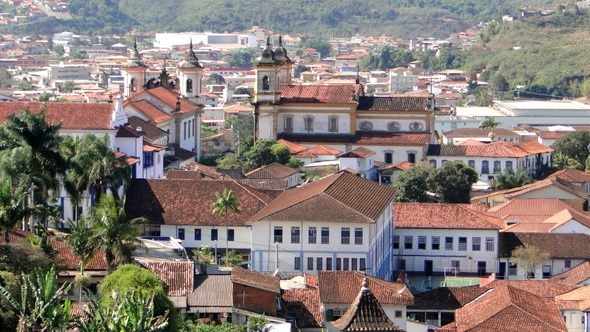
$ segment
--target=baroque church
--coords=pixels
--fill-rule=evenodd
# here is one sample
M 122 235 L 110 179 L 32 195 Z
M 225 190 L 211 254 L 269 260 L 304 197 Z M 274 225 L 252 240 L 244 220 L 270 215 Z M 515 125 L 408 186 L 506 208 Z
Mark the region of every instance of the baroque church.
M 321 145 L 344 152 L 363 147 L 375 152 L 375 160 L 387 163 L 398 163 L 406 161 L 414 163 L 426 160 L 426 151 L 429 143 L 435 143 L 433 99 L 428 97 L 378 97 L 365 95 L 363 85 L 357 80 L 355 84 L 324 85 L 293 84 L 291 80 L 294 63 L 289 57 L 280 37 L 278 46 L 273 51 L 269 37 L 259 62 L 255 65 L 256 77 L 253 102 L 255 109 L 255 133 L 257 139 L 281 139 L 307 147 Z

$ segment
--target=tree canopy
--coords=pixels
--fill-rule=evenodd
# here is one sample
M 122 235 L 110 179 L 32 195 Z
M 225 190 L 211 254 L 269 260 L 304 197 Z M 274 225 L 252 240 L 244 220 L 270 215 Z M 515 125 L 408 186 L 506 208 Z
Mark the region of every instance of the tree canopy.
M 563 160 L 561 167 L 569 167 L 581 170 L 588 170 L 590 165 L 588 158 L 590 154 L 590 132 L 586 131 L 575 131 L 567 134 L 556 141 L 551 147 L 555 150 L 555 154 L 559 155 Z
M 416 165 L 416 166 L 404 171 L 394 179 L 392 185 L 396 190 L 396 201 L 403 202 L 427 202 L 428 200 L 427 189 L 428 191 L 427 181 L 428 175 L 434 170 L 429 166 Z
M 440 201 L 446 203 L 470 203 L 470 193 L 472 185 L 478 180 L 478 173 L 474 169 L 469 167 L 460 161 L 444 162 L 441 168 L 435 170 L 430 173 L 427 179 L 428 188 L 437 194 Z

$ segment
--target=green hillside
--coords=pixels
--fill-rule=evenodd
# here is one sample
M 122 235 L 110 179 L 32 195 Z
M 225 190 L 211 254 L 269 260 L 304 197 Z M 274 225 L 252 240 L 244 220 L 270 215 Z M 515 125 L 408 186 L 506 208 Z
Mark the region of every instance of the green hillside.
M 571 96 L 576 97 L 580 95 L 580 86 L 584 79 L 590 76 L 590 33 L 590 14 L 586 11 L 581 11 L 570 8 L 563 13 L 545 17 L 533 17 L 521 20 L 488 25 L 483 32 L 485 44 L 471 48 L 466 61 L 465 70 L 487 68 L 480 78 L 493 84 L 499 82 L 508 82 L 509 88 L 514 91 L 518 85 L 526 86 L 525 90 L 543 94 L 551 94 L 559 96 Z
M 366 0 L 296 0 L 292 1 L 276 0 L 179 0 L 173 1 L 151 0 L 69 0 L 69 7 L 74 19 L 61 24 L 79 32 L 117 32 L 122 33 L 134 28 L 153 31 L 237 31 L 248 29 L 255 25 L 284 34 L 313 34 L 327 37 L 340 36 L 389 34 L 404 37 L 445 37 L 454 32 L 463 30 L 479 22 L 484 22 L 497 17 L 503 13 L 517 14 L 519 5 L 536 5 L 546 8 L 557 1 L 553 0 Z

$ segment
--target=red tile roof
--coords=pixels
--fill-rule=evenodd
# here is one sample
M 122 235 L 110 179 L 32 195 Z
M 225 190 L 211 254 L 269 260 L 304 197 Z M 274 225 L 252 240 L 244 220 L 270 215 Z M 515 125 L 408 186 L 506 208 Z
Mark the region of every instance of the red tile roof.
M 342 153 L 342 151 L 331 148 L 327 146 L 321 145 L 317 145 L 302 152 L 317 156 L 322 155 L 331 155 L 335 156 L 341 153 Z
M 577 184 L 580 183 L 590 183 L 590 173 L 578 170 L 570 169 L 563 169 L 565 170 L 560 170 L 550 175 L 548 178 L 558 178 L 564 181 Z
M 133 101 L 142 100 L 146 94 L 151 96 L 161 101 L 170 108 L 174 110 L 178 101 L 180 101 L 180 113 L 184 113 L 195 110 L 199 108 L 199 106 L 191 102 L 185 98 L 180 98 L 179 100 L 179 95 L 175 92 L 164 87 L 158 87 L 156 88 L 143 90 L 132 96 L 129 98 Z
M 365 275 L 356 271 L 318 271 L 318 282 L 320 293 L 320 298 L 323 304 L 329 303 L 336 304 L 347 304 L 352 303 L 355 299 L 363 279 Z M 377 299 L 382 304 L 411 305 L 414 303 L 414 297 L 404 283 L 394 282 L 387 281 L 369 276 L 366 276 L 369 287 Z
M 572 284 L 580 284 L 586 280 L 590 279 L 590 261 L 586 261 L 560 274 L 554 275 L 550 280 L 560 281 L 565 283 Z
M 544 252 L 547 252 L 552 259 L 581 259 L 586 260 L 590 259 L 590 235 L 578 233 L 521 233 L 501 232 L 499 238 L 499 257 L 510 257 L 513 250 L 520 246 L 526 245 L 535 247 Z
M 166 286 L 167 294 L 169 296 L 186 296 L 192 292 L 194 288 L 195 270 L 195 263 L 192 261 L 148 261 L 142 260 L 140 264 L 159 277 Z
M 362 93 L 363 89 L 362 85 L 358 84 L 348 84 L 344 85 L 285 85 L 281 86 L 281 101 L 284 103 L 316 103 L 339 104 L 351 104 L 356 103 L 357 96 Z
M 261 209 L 274 198 L 269 195 L 255 189 L 244 186 L 232 180 L 220 180 L 212 181 L 176 179 L 134 179 L 127 193 L 126 210 L 129 218 L 140 217 L 146 217 L 152 224 L 189 225 L 244 226 L 245 222 Z M 220 216 L 212 213 L 211 205 L 216 201 L 215 194 L 226 188 L 232 190 L 240 203 L 239 208 L 242 212 L 238 214 L 230 213 L 225 216 Z
M 568 331 L 562 318 L 561 314 L 554 301 L 533 294 L 510 286 L 504 286 L 492 289 L 477 299 L 455 312 L 455 327 L 458 332 L 471 331 Z
M 269 165 L 262 166 L 247 173 L 244 176 L 249 179 L 284 179 L 290 176 L 299 172 L 299 170 L 280 164 L 275 162 Z
M 345 172 L 340 172 L 303 186 L 287 190 L 250 219 L 254 222 L 260 220 L 281 220 L 285 221 L 298 220 L 344 222 L 352 222 L 371 223 L 378 219 L 393 200 L 395 191 L 392 187 L 379 184 L 353 175 Z
M 237 267 L 233 267 L 231 274 L 231 280 L 232 282 L 257 288 L 277 293 L 280 293 L 280 281 L 279 277 L 269 275 L 265 273 L 254 271 L 247 270 L 243 268 Z
M 541 218 L 544 220 L 566 209 L 569 210 L 575 210 L 569 205 L 558 199 L 552 199 L 530 198 L 526 199 L 516 198 L 493 207 L 488 210 L 486 214 L 507 220 L 512 216 L 525 216 L 529 215 Z
M 286 145 L 288 147 L 291 154 L 295 154 L 297 153 L 308 149 L 307 147 L 291 142 L 284 139 L 280 139 L 276 141 L 278 143 Z
M 503 229 L 503 222 L 498 218 L 492 217 L 459 204 L 418 203 L 405 203 L 399 202 L 394 204 L 393 209 L 394 218 L 393 220 L 395 228 L 434 228 L 457 229 Z
M 285 305 L 285 310 L 287 315 L 295 317 L 297 328 L 307 328 L 324 327 L 322 305 L 320 301 L 319 291 L 317 287 L 310 287 L 308 288 L 296 288 L 284 290 L 282 297 Z
M 386 144 L 397 145 L 423 145 L 425 146 L 429 143 L 431 135 L 430 133 L 392 133 L 358 132 L 359 136 L 355 144 L 360 145 L 382 145 Z
M 350 151 L 342 153 L 337 157 L 341 158 L 367 158 L 371 156 L 376 154 L 375 152 L 364 147 L 358 147 Z
M 167 121 L 172 120 L 173 117 L 159 109 L 146 100 L 139 100 L 135 101 L 126 101 L 125 106 L 131 107 L 144 115 L 155 124 L 160 124 Z
M 44 106 L 46 109 L 46 121 L 49 123 L 61 123 L 61 129 L 91 130 L 95 129 L 100 130 L 114 129 L 111 125 L 111 117 L 114 110 L 112 103 L 73 103 L 53 102 L 44 104 L 39 102 L 0 102 L 0 123 L 4 123 L 10 114 L 20 114 L 23 110 L 28 109 L 33 113 L 40 113 Z
M 580 286 L 557 281 L 547 280 L 495 280 L 483 287 L 489 289 L 499 287 L 508 286 L 526 291 L 535 295 L 546 298 L 554 298 L 555 296 L 569 292 L 580 287 Z
M 549 153 L 553 151 L 553 149 L 546 147 L 535 141 L 531 141 L 520 143 L 500 142 L 494 142 L 483 145 L 430 145 L 428 149 L 428 155 L 439 156 L 453 156 L 476 157 L 512 158 L 520 158 L 534 154 L 545 153 Z
M 411 310 L 455 310 L 464 306 L 484 293 L 489 289 L 477 286 L 457 287 L 440 287 L 415 295 L 414 305 L 407 309 Z

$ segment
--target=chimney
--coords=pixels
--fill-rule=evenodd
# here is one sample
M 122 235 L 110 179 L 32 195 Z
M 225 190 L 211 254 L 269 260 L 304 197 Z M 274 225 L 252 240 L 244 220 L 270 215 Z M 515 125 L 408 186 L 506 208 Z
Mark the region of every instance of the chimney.
M 181 108 L 180 95 L 177 99 L 176 106 L 175 110 L 178 111 L 180 111 Z

